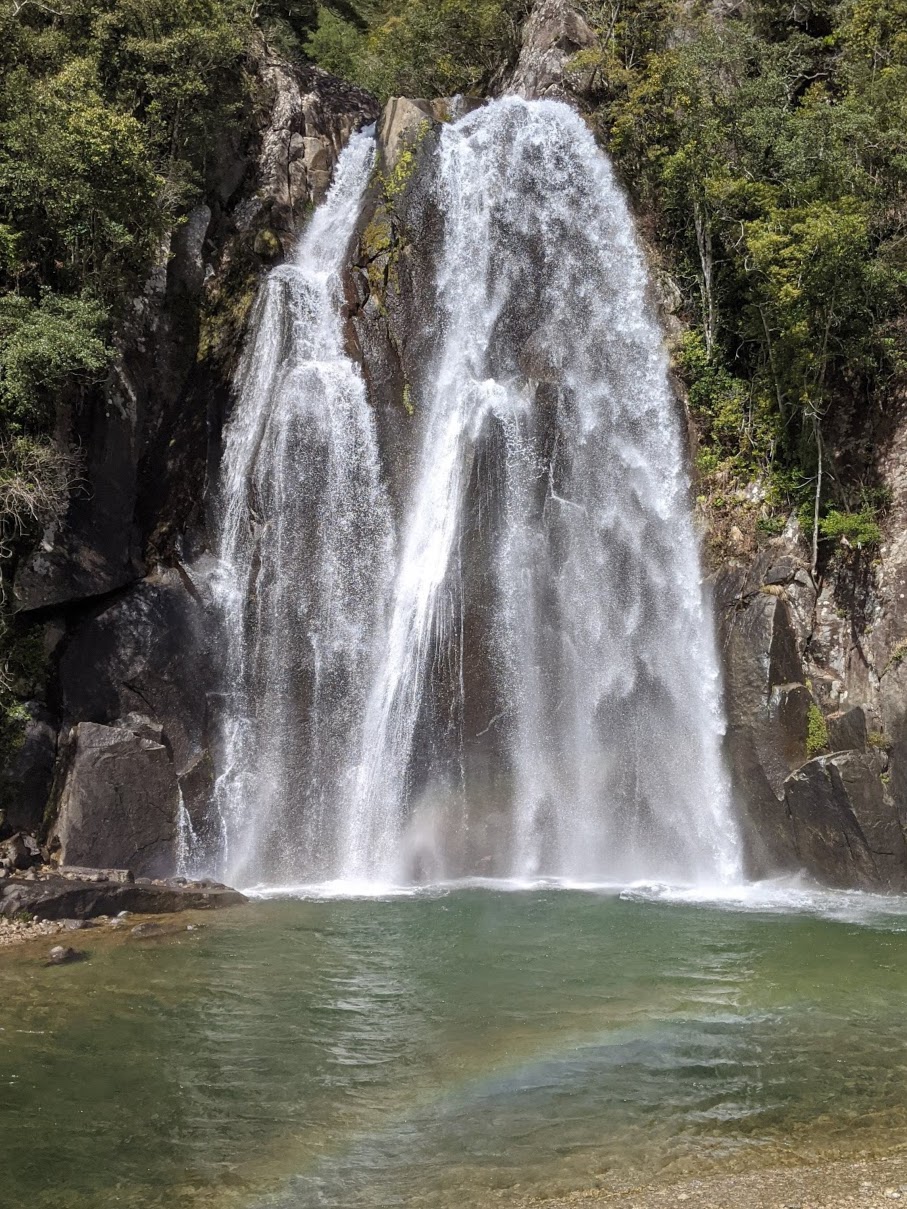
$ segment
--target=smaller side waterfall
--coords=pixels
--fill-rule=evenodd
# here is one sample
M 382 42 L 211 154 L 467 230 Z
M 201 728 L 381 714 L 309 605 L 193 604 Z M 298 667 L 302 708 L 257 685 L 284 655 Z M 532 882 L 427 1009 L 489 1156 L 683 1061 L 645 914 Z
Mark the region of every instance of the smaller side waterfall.
M 338 821 L 354 786 L 345 774 L 350 747 L 359 748 L 365 694 L 373 672 L 374 631 L 382 622 L 394 541 L 390 510 L 381 479 L 374 421 L 359 370 L 346 354 L 341 317 L 341 274 L 373 162 L 374 146 L 371 136 L 359 133 L 342 154 L 330 193 L 311 221 L 292 261 L 271 271 L 256 303 L 238 385 L 238 399 L 226 432 L 219 500 L 219 560 L 214 589 L 223 624 L 225 697 L 216 801 L 223 829 L 221 863 L 228 877 L 239 883 L 299 877 L 301 852 L 309 878 L 333 871 Z

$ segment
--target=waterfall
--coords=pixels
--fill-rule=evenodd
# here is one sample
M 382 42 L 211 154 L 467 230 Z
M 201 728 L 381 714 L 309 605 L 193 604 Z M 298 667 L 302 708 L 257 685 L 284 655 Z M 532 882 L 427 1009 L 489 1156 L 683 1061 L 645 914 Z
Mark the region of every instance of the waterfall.
M 372 674 L 373 636 L 382 621 L 387 572 L 393 561 L 393 525 L 381 477 L 375 426 L 361 374 L 344 347 L 341 274 L 375 156 L 373 138 L 359 133 L 343 153 L 331 191 L 301 239 L 294 259 L 269 273 L 252 315 L 250 340 L 240 369 L 237 402 L 226 433 L 218 511 L 218 568 L 213 588 L 223 627 L 225 701 L 215 797 L 222 830 L 221 866 L 232 880 L 242 882 L 297 877 L 303 851 L 310 876 L 329 875 L 336 846 L 334 833 L 353 785 L 344 776 L 350 747 L 358 746 L 365 693 Z
M 740 846 L 721 757 L 723 726 L 720 677 L 692 522 L 681 432 L 660 332 L 647 301 L 647 274 L 629 212 L 608 162 L 579 116 L 562 103 L 504 98 L 442 128 L 428 182 L 445 221 L 437 268 L 434 355 L 414 396 L 414 467 L 395 527 L 362 378 L 343 350 L 338 280 L 371 157 L 363 135 L 343 154 L 334 189 L 300 244 L 295 264 L 272 273 L 259 303 L 225 456 L 219 583 L 229 642 L 224 768 L 217 787 L 230 848 L 228 869 L 262 877 L 395 883 L 477 875 L 598 881 L 729 881 L 740 877 Z

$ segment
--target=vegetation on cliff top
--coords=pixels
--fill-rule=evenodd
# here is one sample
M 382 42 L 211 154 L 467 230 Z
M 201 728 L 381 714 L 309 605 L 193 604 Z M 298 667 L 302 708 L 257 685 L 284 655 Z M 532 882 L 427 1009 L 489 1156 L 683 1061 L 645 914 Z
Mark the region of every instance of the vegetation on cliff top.
M 728 9 L 660 0 L 594 0 L 588 12 L 600 34 L 600 46 L 579 56 L 574 65 L 594 97 L 601 131 L 683 290 L 690 327 L 677 350 L 677 364 L 704 432 L 699 466 L 711 501 L 737 520 L 772 524 L 772 516 L 798 505 L 807 532 L 823 537 L 865 545 L 879 540 L 875 514 L 882 500 L 873 488 L 872 443 L 904 382 L 907 344 L 907 8 L 906 0 L 751 0 Z M 762 500 L 742 504 L 736 487 L 754 479 L 761 484 Z
M 383 99 L 392 95 L 439 97 L 457 94 L 483 95 L 492 81 L 516 54 L 521 23 L 530 6 L 529 0 L 405 0 L 391 3 L 386 0 L 356 0 L 357 21 L 334 7 L 320 5 L 317 26 L 305 45 L 308 53 L 325 68 L 359 84 Z
M 715 535 L 779 530 L 786 515 L 795 510 L 815 547 L 865 549 L 880 540 L 877 516 L 885 502 L 874 483 L 873 448 L 905 377 L 907 333 L 907 0 L 749 0 L 732 6 L 675 0 L 577 0 L 600 39 L 574 59 L 574 78 L 668 268 L 682 289 L 684 329 L 675 357 L 702 434 L 698 468 Z M 322 65 L 380 94 L 440 95 L 483 91 L 514 57 L 518 27 L 529 5 L 498 0 L 354 0 L 352 14 L 322 5 L 306 48 Z

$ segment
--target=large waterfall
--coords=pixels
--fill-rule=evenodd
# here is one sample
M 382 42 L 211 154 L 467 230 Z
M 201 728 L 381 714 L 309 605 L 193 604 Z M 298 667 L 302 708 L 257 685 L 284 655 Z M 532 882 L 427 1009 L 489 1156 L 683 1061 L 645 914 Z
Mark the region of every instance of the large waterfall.
M 372 163 L 370 139 L 357 135 L 341 158 L 333 190 L 301 240 L 295 262 L 271 272 L 257 306 L 222 467 L 218 593 L 224 624 L 226 691 L 218 806 L 224 829 L 224 870 L 238 881 L 401 883 L 477 875 L 591 881 L 726 881 L 739 877 L 739 848 L 720 751 L 723 726 L 719 674 L 691 519 L 681 436 L 660 333 L 646 300 L 647 275 L 624 198 L 584 122 L 564 104 L 506 98 L 443 128 L 428 172 L 445 228 L 436 268 L 437 314 L 425 316 L 435 350 L 414 398 L 411 474 L 396 517 L 363 376 L 344 350 L 341 276 Z

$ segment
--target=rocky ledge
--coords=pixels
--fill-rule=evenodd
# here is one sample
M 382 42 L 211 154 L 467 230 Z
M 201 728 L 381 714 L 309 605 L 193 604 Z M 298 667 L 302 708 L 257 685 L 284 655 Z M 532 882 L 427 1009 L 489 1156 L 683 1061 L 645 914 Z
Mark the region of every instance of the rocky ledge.
M 186 910 L 212 909 L 243 904 L 249 900 L 239 891 L 210 880 L 193 881 L 181 878 L 159 879 L 135 878 L 126 870 L 46 869 L 6 877 L 0 884 L 0 917 L 8 919 L 27 917 L 34 920 L 84 920 L 126 912 L 140 914 L 164 914 Z

